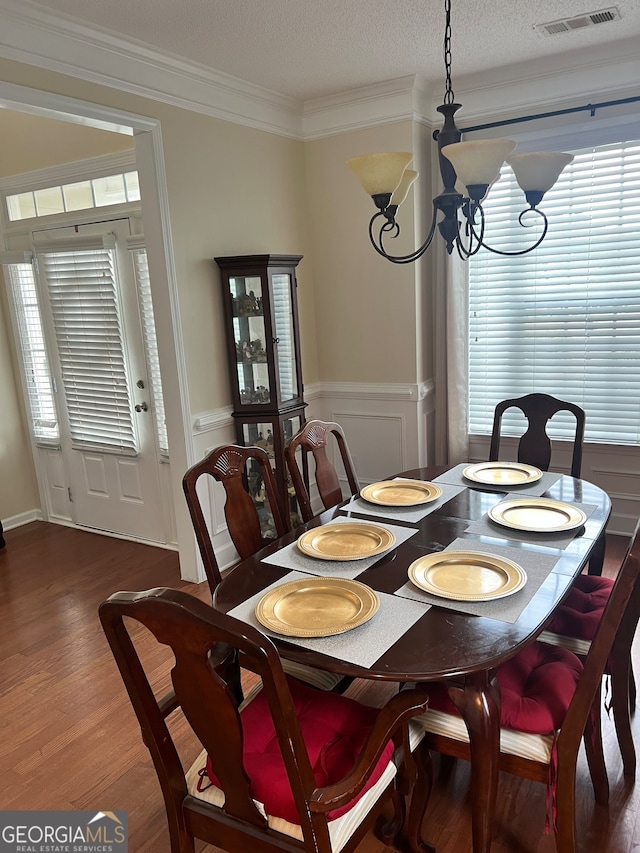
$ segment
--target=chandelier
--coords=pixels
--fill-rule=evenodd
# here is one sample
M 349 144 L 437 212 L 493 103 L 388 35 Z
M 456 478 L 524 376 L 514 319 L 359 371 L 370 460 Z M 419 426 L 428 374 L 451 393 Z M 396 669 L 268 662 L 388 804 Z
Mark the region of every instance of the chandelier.
M 456 249 L 461 258 L 467 259 L 483 248 L 499 255 L 512 256 L 527 254 L 541 244 L 548 230 L 548 218 L 538 207 L 547 191 L 555 184 L 563 168 L 573 160 L 573 154 L 546 152 L 513 154 L 516 142 L 506 139 L 490 139 L 474 141 L 461 141 L 462 134 L 455 124 L 455 114 L 462 106 L 455 102 L 451 77 L 451 0 L 445 0 L 444 56 L 446 80 L 444 102 L 437 109 L 444 117 L 443 127 L 432 134 L 438 145 L 438 161 L 444 189 L 433 201 L 433 217 L 427 237 L 420 247 L 408 255 L 398 256 L 387 253 L 384 243 L 386 237 L 396 238 L 401 231 L 396 219 L 397 211 L 419 173 L 407 168 L 414 156 L 407 152 L 390 152 L 358 156 L 347 161 L 347 165 L 358 177 L 364 190 L 371 196 L 377 209 L 369 224 L 369 236 L 374 249 L 389 261 L 399 264 L 414 262 L 425 253 L 432 243 L 437 227 L 450 254 Z M 511 167 L 528 205 L 519 215 L 518 221 L 522 228 L 542 224 L 541 233 L 528 248 L 515 251 L 503 251 L 489 246 L 485 241 L 485 214 L 482 203 L 493 183 L 498 180 L 502 166 L 505 160 Z

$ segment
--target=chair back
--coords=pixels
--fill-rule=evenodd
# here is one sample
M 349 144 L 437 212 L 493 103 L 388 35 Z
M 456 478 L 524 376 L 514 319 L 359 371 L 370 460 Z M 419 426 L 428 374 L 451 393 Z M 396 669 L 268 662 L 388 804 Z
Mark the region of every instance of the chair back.
M 588 653 L 584 663 L 584 668 L 579 680 L 558 739 L 558 751 L 567 750 L 574 755 L 577 750 L 595 698 L 599 695 L 602 678 L 613 649 L 623 647 L 630 650 L 640 615 L 640 525 L 639 521 L 630 542 Z
M 343 429 L 336 422 L 325 422 L 318 419 L 307 421 L 294 437 L 290 439 L 285 448 L 285 456 L 304 522 L 309 521 L 314 515 L 311 505 L 311 500 L 296 458 L 296 453 L 300 447 L 306 462 L 309 453 L 313 455 L 315 466 L 315 479 L 319 494 L 325 509 L 331 508 L 344 500 L 337 472 L 327 453 L 327 445 L 332 435 L 338 447 L 350 489 L 350 494 L 358 493 L 360 488 Z
M 396 694 L 389 704 L 390 716 L 376 725 L 351 774 L 355 779 L 338 792 L 336 784 L 323 789 L 317 785 L 289 684 L 285 676 L 277 650 L 271 640 L 251 626 L 218 611 L 182 591 L 161 588 L 140 592 L 117 592 L 99 606 L 99 616 L 155 766 L 164 797 L 173 851 L 193 850 L 194 836 L 230 851 L 304 850 L 331 851 L 326 814 L 357 796 L 392 738 L 405 745 L 407 721 L 425 708 L 425 697 L 415 693 L 404 702 Z M 270 717 L 305 840 L 300 842 L 273 830 L 252 797 L 245 759 L 240 700 L 226 677 L 229 671 L 224 665 L 231 648 L 243 668 L 261 679 L 265 714 Z M 180 709 L 205 751 L 225 800 L 220 806 L 189 793 L 188 781 L 166 717 Z M 173 690 L 161 698 L 156 696 L 139 650 L 142 624 L 158 642 L 170 648 L 174 658 L 171 676 Z M 157 680 L 157 649 L 149 654 Z M 311 696 L 326 697 L 332 695 L 307 688 Z M 335 701 L 350 702 L 342 697 L 331 697 Z
M 528 421 L 527 431 L 520 438 L 518 448 L 518 461 L 527 464 L 534 465 L 544 471 L 548 471 L 552 453 L 551 441 L 547 433 L 547 423 L 557 412 L 568 411 L 574 416 L 576 421 L 570 475 L 579 479 L 581 472 L 585 418 L 585 411 L 576 404 L 564 401 L 547 394 L 533 393 L 521 397 L 504 400 L 495 407 L 489 455 L 489 461 L 498 461 L 501 436 L 501 423 L 504 412 L 511 407 L 519 408 Z
M 282 510 L 275 480 L 267 453 L 261 448 L 253 446 L 245 447 L 233 445 L 226 445 L 214 449 L 202 460 L 190 468 L 183 477 L 183 489 L 210 588 L 213 592 L 222 579 L 197 488 L 200 477 L 206 474 L 222 484 L 227 494 L 224 509 L 229 534 L 238 553 L 242 559 L 250 557 L 274 538 L 278 538 L 288 532 L 287 516 Z M 270 511 L 275 529 L 272 538 L 264 535 L 255 501 L 249 491 L 250 480 L 255 486 L 264 486 L 266 499 L 264 508 Z

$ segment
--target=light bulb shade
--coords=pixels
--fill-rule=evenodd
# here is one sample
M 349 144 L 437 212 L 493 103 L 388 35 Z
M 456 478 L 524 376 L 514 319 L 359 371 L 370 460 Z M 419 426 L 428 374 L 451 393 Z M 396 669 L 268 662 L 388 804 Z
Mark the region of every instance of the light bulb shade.
M 513 155 L 506 160 L 513 170 L 517 181 L 520 187 L 524 192 L 531 191 L 546 192 L 554 185 L 562 171 L 575 157 L 571 154 L 551 152 L 538 152 Z
M 366 193 L 371 196 L 385 193 L 392 194 L 398 186 L 405 170 L 413 158 L 413 154 L 406 152 L 386 152 L 355 157 L 348 160 L 347 165 L 356 175 Z
M 489 185 L 495 180 L 505 159 L 516 148 L 516 141 L 503 139 L 491 140 L 465 141 L 445 146 L 441 149 L 441 153 L 452 163 L 459 181 L 466 187 L 478 185 Z
M 405 169 L 399 184 L 395 190 L 391 198 L 390 204 L 400 206 L 405 200 L 412 185 L 419 176 L 419 172 L 415 171 L 416 170 Z

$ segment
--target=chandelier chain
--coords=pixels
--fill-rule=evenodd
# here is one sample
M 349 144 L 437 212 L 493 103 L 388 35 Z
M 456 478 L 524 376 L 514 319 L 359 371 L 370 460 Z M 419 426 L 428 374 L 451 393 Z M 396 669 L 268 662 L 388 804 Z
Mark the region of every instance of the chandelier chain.
M 451 23 L 450 19 L 451 13 L 451 0 L 445 0 L 445 13 L 446 17 L 444 39 L 444 60 L 445 64 L 446 80 L 444 100 L 445 105 L 454 103 L 454 95 L 452 87 L 451 70 L 451 62 L 452 58 L 451 45 Z

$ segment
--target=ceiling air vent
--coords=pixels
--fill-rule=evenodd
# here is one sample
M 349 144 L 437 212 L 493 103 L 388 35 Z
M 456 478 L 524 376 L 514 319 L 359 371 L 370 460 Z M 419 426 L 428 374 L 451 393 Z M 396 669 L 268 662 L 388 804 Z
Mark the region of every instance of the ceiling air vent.
M 606 9 L 600 10 L 569 18 L 562 19 L 551 22 L 535 25 L 534 29 L 541 35 L 546 37 L 565 32 L 569 32 L 619 20 L 621 16 L 617 7 L 611 7 Z

